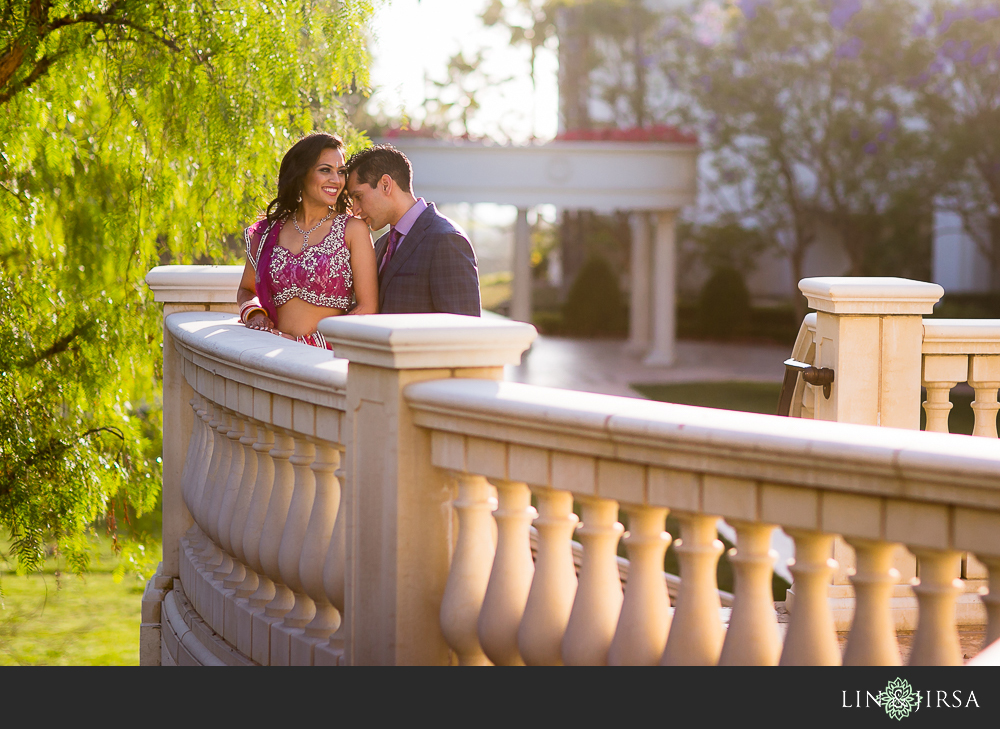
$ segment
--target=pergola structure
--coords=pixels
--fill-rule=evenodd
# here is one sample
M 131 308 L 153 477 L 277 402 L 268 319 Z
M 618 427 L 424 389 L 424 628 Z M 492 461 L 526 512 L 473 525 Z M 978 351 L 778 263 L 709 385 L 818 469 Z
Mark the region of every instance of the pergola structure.
M 632 213 L 630 350 L 644 356 L 646 364 L 664 366 L 674 362 L 676 323 L 676 257 L 675 222 L 679 209 L 696 201 L 698 147 L 694 144 L 620 141 L 556 141 L 541 145 L 505 146 L 466 141 L 399 137 L 384 140 L 405 153 L 413 165 L 415 194 L 435 203 L 492 203 L 513 205 L 518 208 L 514 249 L 511 318 L 521 321 L 531 321 L 530 231 L 527 218 L 529 208 L 548 203 L 564 209 L 588 209 L 605 214 L 621 210 Z

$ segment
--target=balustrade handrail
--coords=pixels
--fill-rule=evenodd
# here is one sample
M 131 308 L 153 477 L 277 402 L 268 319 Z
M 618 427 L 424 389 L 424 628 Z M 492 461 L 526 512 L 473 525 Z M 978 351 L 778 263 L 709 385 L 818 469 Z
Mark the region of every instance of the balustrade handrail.
M 1000 354 L 1000 319 L 930 319 L 924 318 L 923 323 L 924 332 L 922 350 L 922 354 Z
M 265 333 L 246 329 L 235 315 L 212 312 L 183 312 L 170 315 L 165 324 L 177 343 L 191 361 L 229 380 L 278 394 L 342 410 L 344 394 L 346 390 L 348 360 L 335 358 L 330 352 Z
M 547 388 L 517 383 L 468 380 L 417 382 L 405 391 L 418 425 L 437 431 L 607 459 L 643 463 L 671 469 L 785 484 L 808 490 L 830 489 L 856 494 L 978 508 L 1000 508 L 1000 444 L 980 439 L 955 439 L 937 434 L 819 421 L 807 421 Z M 576 486 L 569 481 L 558 488 L 584 494 L 592 491 L 592 485 Z M 1000 555 L 1000 534 L 995 551 Z

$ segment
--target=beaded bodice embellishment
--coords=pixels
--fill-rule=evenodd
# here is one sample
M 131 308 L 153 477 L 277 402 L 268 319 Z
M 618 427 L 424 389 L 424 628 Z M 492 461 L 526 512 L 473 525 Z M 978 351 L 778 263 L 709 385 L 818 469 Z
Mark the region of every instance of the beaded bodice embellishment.
M 350 265 L 350 254 L 344 239 L 349 216 L 345 214 L 334 218 L 330 231 L 319 244 L 306 246 L 296 255 L 279 245 L 275 244 L 269 268 L 273 284 L 275 306 L 280 306 L 297 297 L 309 303 L 330 308 L 349 309 L 352 303 L 353 280 Z

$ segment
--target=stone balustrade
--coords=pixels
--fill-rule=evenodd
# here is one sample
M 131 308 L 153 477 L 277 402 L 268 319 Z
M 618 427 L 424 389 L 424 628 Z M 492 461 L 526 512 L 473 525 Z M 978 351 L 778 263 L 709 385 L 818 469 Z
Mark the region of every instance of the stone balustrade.
M 977 554 L 1000 549 L 1000 538 L 978 524 L 1000 523 L 1000 493 L 987 474 L 1000 465 L 1000 449 L 971 439 L 956 444 L 950 436 L 709 410 L 498 382 L 451 380 L 414 384 L 405 391 L 417 425 L 431 432 L 432 463 L 453 474 L 459 485 L 456 551 L 441 616 L 443 632 L 458 656 L 469 663 L 588 664 L 760 665 L 839 664 L 841 660 L 825 590 L 833 567 L 830 557 L 834 534 L 849 540 L 862 556 L 853 581 L 858 592 L 858 612 L 847 643 L 847 664 L 891 664 L 900 662 L 887 589 L 894 579 L 890 556 L 900 543 L 919 555 L 925 568 L 917 591 L 921 615 L 910 663 L 960 663 L 954 613 L 960 551 L 982 538 Z M 771 596 L 770 531 L 781 526 L 795 541 L 796 604 L 782 642 Z M 721 549 L 713 527 L 720 516 L 736 526 L 735 599 L 727 631 L 720 622 L 714 569 Z M 681 585 L 672 609 L 659 573 L 670 536 L 662 531 L 668 510 L 680 519 Z M 625 596 L 609 566 L 622 531 L 613 518 L 620 511 L 628 514 L 629 532 L 624 537 L 631 563 Z M 572 571 L 570 538 L 578 522 L 570 507 L 581 503 L 584 558 L 578 579 Z M 542 535 L 533 574 L 527 559 L 527 521 L 533 518 Z M 500 499 L 496 519 L 503 538 L 495 539 L 485 520 L 493 498 L 492 483 Z M 537 517 L 529 505 L 528 492 L 535 496 Z M 521 532 L 508 526 L 518 516 Z
M 831 398 L 824 397 L 822 389 L 799 380 L 792 401 L 792 416 L 913 428 L 919 428 L 919 387 L 925 388 L 926 431 L 948 433 L 952 390 L 961 383 L 968 383 L 977 394 L 972 405 L 975 417 L 974 435 L 997 439 L 997 392 L 1000 387 L 1000 321 L 924 319 L 943 291 L 939 285 L 901 279 L 826 278 L 802 280 L 800 287 L 818 311 L 805 316 L 791 356 L 807 364 L 835 367 L 837 377 Z M 987 591 L 988 569 L 971 554 L 963 554 L 959 569 L 965 595 L 960 596 L 957 615 L 960 625 L 984 624 L 985 610 L 979 594 Z M 892 559 L 900 577 L 892 589 L 895 621 L 898 628 L 911 629 L 916 625 L 917 613 L 912 583 L 918 582 L 918 561 L 914 555 L 898 550 Z M 854 568 L 852 548 L 838 541 L 834 552 L 843 567 L 835 573 L 830 593 L 840 629 L 849 624 L 855 603 L 848 573 Z
M 501 382 L 503 364 L 516 363 L 535 335 L 525 324 L 445 315 L 336 317 L 320 324 L 337 355 L 242 327 L 232 313 L 212 310 L 240 271 L 216 271 L 211 292 L 170 301 L 189 272 L 165 266 L 147 278 L 164 307 L 164 561 L 144 595 L 141 657 L 144 664 L 309 665 L 492 664 L 511 665 L 828 665 L 842 662 L 825 589 L 836 566 L 830 559 L 832 539 L 839 535 L 857 550 L 857 609 L 842 661 L 849 664 L 896 664 L 900 659 L 891 611 L 892 557 L 901 544 L 920 558 L 919 619 L 910 664 L 961 664 L 954 614 L 961 553 L 974 553 L 995 580 L 1000 571 L 1000 449 L 993 440 L 696 408 Z M 795 540 L 795 605 L 784 635 L 778 624 L 771 591 L 770 533 L 780 526 Z M 728 625 L 721 618 L 715 568 L 722 550 L 714 528 L 720 517 L 736 528 L 735 588 Z M 682 574 L 673 601 L 663 576 L 663 554 L 673 540 Z M 1000 611 L 990 602 L 989 642 L 1000 636 Z M 624 588 L 617 551 L 620 540 L 630 558 Z M 663 531 L 668 512 L 682 525 L 678 536 Z

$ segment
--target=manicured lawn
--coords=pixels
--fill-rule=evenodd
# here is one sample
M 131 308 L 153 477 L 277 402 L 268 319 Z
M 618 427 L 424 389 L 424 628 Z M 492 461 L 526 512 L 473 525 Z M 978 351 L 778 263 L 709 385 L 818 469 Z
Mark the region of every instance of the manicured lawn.
M 117 584 L 112 573 L 118 561 L 107 538 L 95 539 L 95 551 L 89 572 L 82 578 L 68 573 L 60 560 L 49 558 L 42 573 L 25 576 L 15 574 L 10 563 L 0 558 L 0 588 L 3 594 L 0 610 L 0 666 L 23 665 L 138 665 L 140 605 L 144 582 L 134 574 L 128 574 Z M 0 543 L 0 553 L 7 555 L 6 544 Z
M 503 272 L 481 277 L 480 281 L 482 306 L 484 310 L 494 311 L 502 304 L 510 300 L 512 288 L 510 272 Z
M 781 385 L 777 383 L 745 382 L 698 382 L 677 384 L 633 384 L 631 387 L 649 399 L 666 402 L 739 411 L 772 414 L 776 414 Z
M 736 382 L 703 382 L 676 384 L 633 384 L 632 388 L 651 400 L 681 404 L 757 413 L 776 414 L 781 387 L 779 383 Z M 948 421 L 951 433 L 971 435 L 974 427 L 974 414 L 971 408 L 972 395 L 953 392 L 951 396 L 953 407 Z M 921 429 L 925 428 L 925 414 L 921 406 Z

